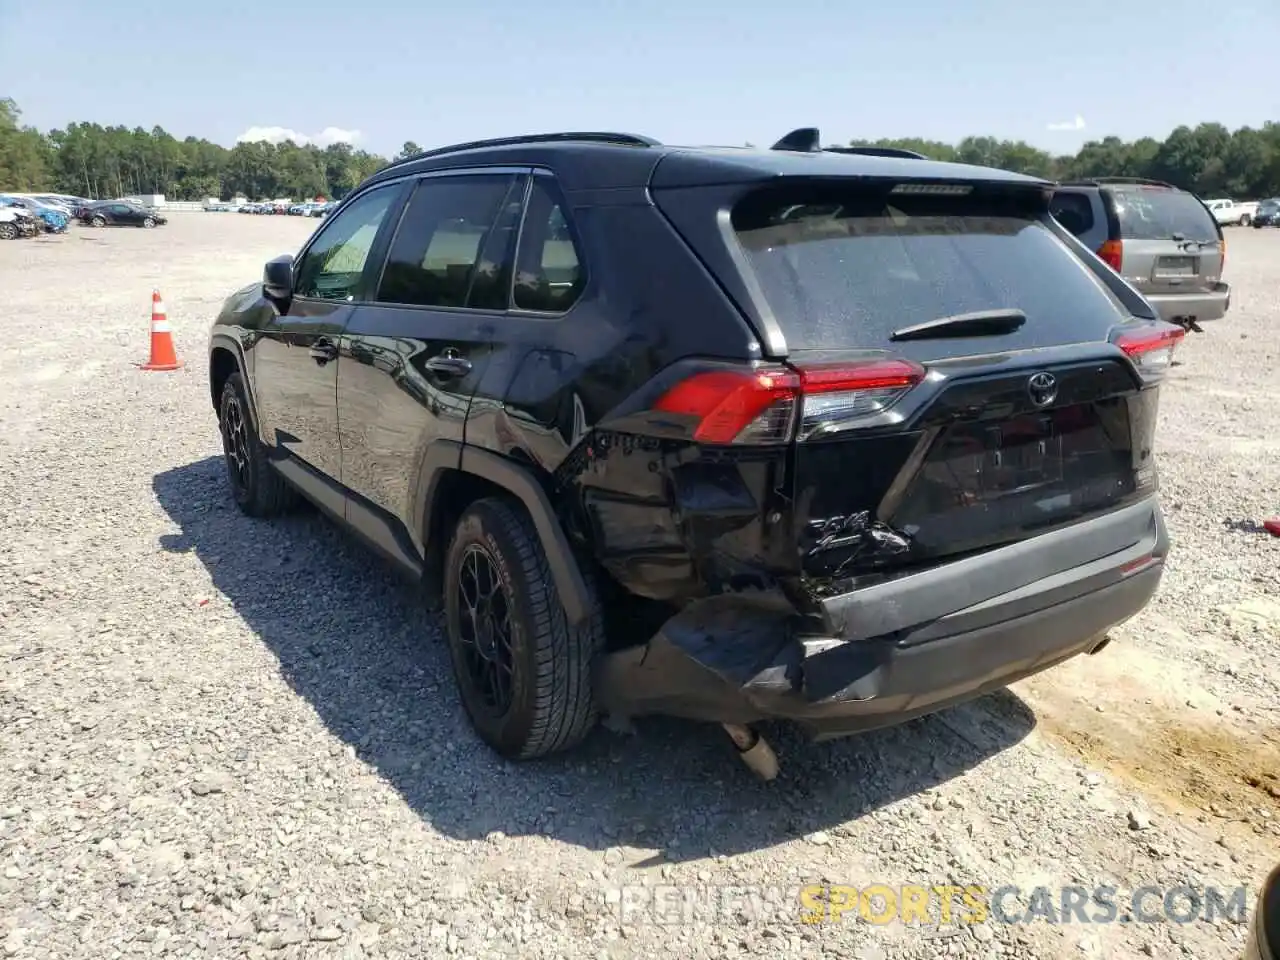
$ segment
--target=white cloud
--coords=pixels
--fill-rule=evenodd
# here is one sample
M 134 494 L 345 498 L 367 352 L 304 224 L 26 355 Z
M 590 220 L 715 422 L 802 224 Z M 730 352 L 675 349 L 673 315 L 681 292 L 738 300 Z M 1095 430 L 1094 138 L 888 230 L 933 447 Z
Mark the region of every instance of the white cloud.
M 330 126 L 325 128 L 318 134 L 311 136 L 292 129 L 278 126 L 251 126 L 236 138 L 236 142 L 266 142 L 275 144 L 292 141 L 300 145 L 313 143 L 323 148 L 337 142 L 353 144 L 361 138 L 360 131 Z
M 1081 115 L 1077 114 L 1073 121 L 1051 123 L 1047 124 L 1047 129 L 1051 131 L 1080 131 L 1086 129 L 1086 121 Z
M 325 128 L 318 134 L 313 139 L 316 144 L 322 147 L 337 143 L 344 143 L 353 144 L 361 138 L 361 132 L 357 130 L 350 130 L 331 126 Z

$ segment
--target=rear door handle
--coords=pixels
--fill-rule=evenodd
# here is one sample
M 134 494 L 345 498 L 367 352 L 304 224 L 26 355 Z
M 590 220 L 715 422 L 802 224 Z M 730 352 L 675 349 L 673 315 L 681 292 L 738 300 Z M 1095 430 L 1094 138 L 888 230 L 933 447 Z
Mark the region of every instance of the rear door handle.
M 428 370 L 444 378 L 458 379 L 465 376 L 472 371 L 472 365 L 470 361 L 453 351 L 446 351 L 445 353 L 429 358 L 425 361 L 425 365 Z
M 319 339 L 309 349 L 310 356 L 322 365 L 334 359 L 338 356 L 338 347 L 334 342 L 327 339 Z

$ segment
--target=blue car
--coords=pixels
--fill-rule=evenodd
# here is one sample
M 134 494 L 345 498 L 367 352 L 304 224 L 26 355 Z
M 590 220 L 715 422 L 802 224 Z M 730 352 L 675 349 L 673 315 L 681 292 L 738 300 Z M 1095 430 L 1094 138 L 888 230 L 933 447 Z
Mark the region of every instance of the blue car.
M 61 210 L 27 197 L 0 196 L 0 205 L 16 207 L 24 209 L 31 214 L 39 218 L 45 225 L 46 232 L 63 233 L 68 229 L 71 217 Z

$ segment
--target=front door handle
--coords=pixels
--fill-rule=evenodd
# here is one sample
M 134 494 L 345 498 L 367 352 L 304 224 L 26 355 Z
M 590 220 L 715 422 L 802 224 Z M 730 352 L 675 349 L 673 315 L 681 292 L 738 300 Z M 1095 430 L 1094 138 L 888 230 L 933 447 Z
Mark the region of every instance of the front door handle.
M 457 379 L 465 376 L 472 371 L 472 365 L 470 361 L 450 349 L 441 354 L 427 359 L 424 364 L 428 370 L 443 378 L 450 379 Z
M 309 349 L 310 356 L 322 365 L 334 359 L 338 356 L 338 347 L 334 342 L 327 339 L 319 339 Z

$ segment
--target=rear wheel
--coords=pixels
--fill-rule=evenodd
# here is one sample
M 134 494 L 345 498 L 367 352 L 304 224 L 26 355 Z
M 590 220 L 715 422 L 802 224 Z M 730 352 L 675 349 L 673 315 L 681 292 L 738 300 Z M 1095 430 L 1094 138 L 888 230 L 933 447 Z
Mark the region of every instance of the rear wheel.
M 1251 218 L 1249 214 L 1245 214 L 1240 217 L 1239 224 L 1241 226 L 1247 226 L 1251 223 Z
M 599 719 L 590 683 L 592 661 L 603 645 L 604 632 L 599 604 L 593 600 L 590 616 L 577 627 L 569 627 L 543 547 L 531 521 L 519 506 L 498 497 L 476 501 L 461 518 L 445 560 L 445 608 L 449 648 L 460 697 L 475 730 L 496 752 L 510 759 L 528 759 L 568 749 L 583 740 Z
M 15 225 L 10 222 L 0 222 L 0 239 L 15 239 L 18 235 L 18 231 Z
M 296 501 L 296 494 L 283 478 L 270 466 L 265 448 L 253 430 L 243 379 L 238 371 L 228 378 L 223 388 L 219 409 L 219 420 L 228 478 L 235 501 L 241 510 L 248 516 L 266 518 L 286 512 Z

